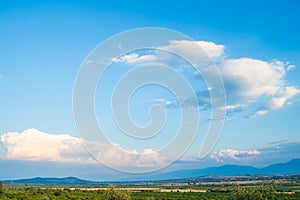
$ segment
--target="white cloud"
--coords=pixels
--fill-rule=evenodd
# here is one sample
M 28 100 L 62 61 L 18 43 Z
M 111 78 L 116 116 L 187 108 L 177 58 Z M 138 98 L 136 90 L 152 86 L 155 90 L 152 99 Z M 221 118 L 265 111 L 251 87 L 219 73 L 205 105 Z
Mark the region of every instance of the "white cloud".
M 262 95 L 275 95 L 283 84 L 283 77 L 285 73 L 284 67 L 284 63 L 280 62 L 270 63 L 264 61 L 248 58 L 241 58 L 239 59 L 229 59 L 225 60 L 220 66 L 221 73 L 225 83 L 232 94 L 233 91 L 235 96 L 239 97 L 239 99 L 245 98 L 246 99 L 253 99 L 258 97 Z
M 151 62 L 158 61 L 158 58 L 156 56 L 152 55 L 143 55 L 141 56 L 135 53 L 131 54 L 122 56 L 119 58 L 112 58 L 111 60 L 116 63 L 121 62 L 131 64 L 138 64 L 147 63 Z
M 168 45 L 157 47 L 163 49 L 174 52 L 192 62 L 192 64 L 198 67 L 202 67 L 201 74 L 206 77 L 210 80 L 215 80 L 215 70 L 211 70 L 213 66 L 207 66 L 207 61 L 211 61 L 207 58 L 207 54 L 211 60 L 215 62 L 222 76 L 225 85 L 227 102 L 229 105 L 221 107 L 218 109 L 228 111 L 229 114 L 239 113 L 240 117 L 255 117 L 267 114 L 272 110 L 283 108 L 291 98 L 300 93 L 300 90 L 295 86 L 289 85 L 285 77 L 287 72 L 292 70 L 296 67 L 288 63 L 276 60 L 271 62 L 250 58 L 239 58 L 233 59 L 225 54 L 225 46 L 211 42 L 203 41 L 171 40 Z M 150 62 L 155 62 L 166 63 L 176 67 L 183 66 L 179 59 L 157 51 L 153 51 L 140 56 L 136 53 L 125 55 L 120 58 L 115 58 L 114 62 L 123 62 L 129 64 L 140 64 Z M 166 100 L 163 102 L 167 106 L 178 104 L 178 102 L 171 100 Z M 205 51 L 199 52 L 199 45 Z M 199 95 L 199 99 L 204 97 Z M 197 77 L 200 74 L 195 73 Z M 218 88 L 213 89 L 218 91 Z
M 161 49 L 176 53 L 184 58 L 187 58 L 194 66 L 198 66 L 211 61 L 209 60 L 211 59 L 215 61 L 222 59 L 224 55 L 224 51 L 225 47 L 222 45 L 218 45 L 212 42 L 202 41 L 192 41 L 182 40 L 176 41 L 178 40 L 172 40 L 168 45 L 159 47 L 157 49 Z M 118 63 L 121 62 L 129 64 L 140 64 L 154 62 L 167 62 L 174 59 L 174 56 L 171 56 L 164 52 L 160 51 L 155 51 L 155 53 L 153 54 L 140 55 L 136 53 L 129 54 L 122 56 L 119 58 L 111 58 L 112 62 Z M 181 60 L 177 58 L 177 61 Z
M 152 149 L 144 149 L 142 153 L 139 153 L 135 150 L 128 150 L 122 149 L 118 146 L 120 145 L 115 145 L 116 148 L 108 148 L 98 153 L 97 158 L 100 162 L 106 163 L 113 166 L 152 166 L 161 165 L 164 163 L 165 159 L 161 157 L 158 153 Z
M 295 141 L 284 141 L 274 142 L 269 144 L 264 147 L 258 149 L 250 150 L 223 149 L 216 152 L 211 153 L 209 157 L 207 157 L 205 161 L 207 162 L 211 161 L 215 161 L 224 163 L 229 164 L 248 165 L 257 166 L 264 166 L 269 165 L 272 163 L 286 162 L 292 159 L 299 158 L 300 156 L 300 139 Z
M 171 100 L 159 98 L 158 99 L 154 99 L 154 102 L 159 103 L 166 107 L 177 107 L 179 106 L 179 102 L 176 100 Z
M 286 69 L 288 70 L 286 71 L 290 71 L 295 69 L 297 67 L 294 65 L 288 65 Z
M 273 109 L 277 109 L 283 107 L 287 100 L 298 94 L 299 94 L 300 90 L 293 86 L 282 86 L 274 96 L 269 100 L 268 104 L 268 108 Z
M 222 150 L 213 153 L 209 156 L 219 162 L 224 162 L 233 159 L 235 160 L 248 159 L 253 156 L 261 154 L 260 153 L 260 152 L 256 150 L 251 150 L 247 151 L 243 150 L 225 149 L 226 150 Z
M 231 110 L 242 107 L 244 106 L 240 104 L 234 104 L 232 105 L 228 105 L 220 107 L 218 107 L 218 109 L 223 110 Z
M 227 102 L 231 104 L 219 109 L 228 110 L 234 112 L 236 108 L 240 112 L 241 107 L 245 111 L 244 116 L 254 117 L 265 114 L 272 110 L 279 109 L 283 107 L 289 99 L 300 93 L 300 90 L 296 87 L 287 85 L 285 78 L 287 64 L 279 61 L 268 62 L 260 60 L 248 58 L 240 58 L 236 59 L 225 59 L 218 65 L 225 85 Z M 214 76 L 209 73 L 209 68 L 208 67 L 205 72 L 207 75 Z
M 0 140 L 3 144 L 7 152 L 6 158 L 9 159 L 34 160 L 64 161 L 62 160 L 70 161 L 75 158 L 64 158 L 64 156 L 70 157 L 69 155 L 81 153 L 85 153 L 83 149 L 79 139 L 68 135 L 63 134 L 59 135 L 54 135 L 41 132 L 36 129 L 27 129 L 21 133 L 15 132 L 9 132 L 1 135 Z
M 264 115 L 269 111 L 265 110 L 259 110 L 255 113 L 258 115 Z
M 177 54 L 183 56 L 181 57 L 188 58 L 190 62 L 191 61 L 194 66 L 199 66 L 204 63 L 211 60 L 208 59 L 211 59 L 215 61 L 220 59 L 224 56 L 224 52 L 225 48 L 223 45 L 219 45 L 212 42 L 202 41 L 197 41 L 179 40 L 181 41 L 172 40 L 169 45 L 161 47 L 160 48 L 168 50 L 177 53 Z M 199 51 L 199 46 L 204 50 L 203 52 Z
M 226 59 L 219 65 L 226 89 L 227 101 L 233 103 L 246 105 L 245 108 L 251 108 L 256 111 L 249 116 L 254 117 L 261 115 L 265 115 L 268 111 L 282 108 L 289 99 L 300 93 L 300 90 L 293 86 L 288 86 L 285 79 L 286 69 L 285 71 L 286 63 L 278 61 L 270 62 L 248 58 L 241 58 L 237 59 Z M 253 101 L 254 99 L 255 103 L 247 103 Z
M 98 141 L 89 141 L 85 140 L 65 134 L 56 135 L 42 132 L 36 129 L 28 129 L 20 133 L 18 132 L 9 132 L 0 136 L 0 141 L 6 150 L 6 155 L 1 159 L 20 160 L 43 161 L 75 162 L 88 162 L 97 163 L 93 159 L 83 147 L 82 143 L 89 145 L 90 149 L 94 155 L 97 155 L 97 161 L 115 166 L 149 166 L 162 164 L 164 160 L 158 153 L 152 149 L 144 149 L 142 153 L 139 153 L 135 150 L 130 150 L 122 149 L 119 144 L 114 146 L 118 148 L 112 148 L 111 145 L 102 143 Z

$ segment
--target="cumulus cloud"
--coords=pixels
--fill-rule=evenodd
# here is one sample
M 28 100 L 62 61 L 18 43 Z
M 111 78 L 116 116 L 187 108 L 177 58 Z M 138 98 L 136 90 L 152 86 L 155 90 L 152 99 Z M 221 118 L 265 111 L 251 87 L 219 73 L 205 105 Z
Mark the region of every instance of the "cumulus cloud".
M 256 166 L 263 165 L 268 165 L 271 163 L 285 162 L 300 157 L 300 139 L 295 141 L 284 141 L 274 142 L 269 144 L 264 147 L 256 149 L 250 150 L 223 149 L 212 153 L 210 155 L 207 159 L 210 159 L 218 162 L 230 164 L 243 164 L 258 165 Z
M 252 156 L 259 155 L 261 151 L 253 150 L 246 151 L 244 150 L 226 149 L 225 150 L 221 150 L 217 152 L 212 153 L 210 156 L 212 158 L 218 161 L 219 162 L 223 162 L 228 161 L 233 159 L 235 160 L 250 159 Z
M 237 59 L 225 59 L 219 66 L 224 81 L 227 97 L 227 101 L 236 104 L 242 104 L 246 105 L 245 108 L 252 108 L 252 117 L 256 117 L 258 115 L 265 115 L 268 111 L 278 109 L 283 107 L 287 101 L 299 93 L 300 91 L 297 87 L 287 85 L 285 78 L 286 71 L 286 63 L 278 61 L 270 62 L 248 58 L 241 58 Z
M 240 100 L 241 99 L 253 99 L 258 97 L 262 95 L 272 95 L 276 94 L 282 84 L 282 78 L 285 73 L 284 67 L 284 63 L 281 62 L 271 63 L 259 60 L 247 58 L 241 58 L 239 59 L 233 59 L 225 60 L 220 66 L 220 68 L 224 82 L 229 90 L 227 93 L 230 95 L 238 96 Z
M 295 96 L 300 93 L 298 87 L 290 85 L 285 78 L 287 72 L 296 68 L 288 63 L 277 60 L 271 61 L 267 61 L 244 57 L 234 59 L 225 53 L 225 46 L 220 44 L 216 44 L 212 42 L 202 41 L 173 40 L 167 45 L 158 47 L 175 53 L 189 59 L 193 65 L 199 67 L 203 76 L 207 77 L 211 80 L 214 80 L 216 75 L 214 67 L 207 65 L 208 58 L 215 62 L 222 76 L 226 92 L 227 102 L 228 105 L 219 107 L 219 109 L 228 111 L 228 115 L 238 115 L 243 118 L 250 117 L 255 117 L 267 114 L 270 111 L 282 108 Z M 153 62 L 170 63 L 172 59 L 172 66 L 183 66 L 183 63 L 178 63 L 174 57 L 168 57 L 166 53 L 161 53 L 155 51 L 140 55 L 136 53 L 125 55 L 120 58 L 115 58 L 115 62 L 121 62 L 129 64 L 139 64 Z M 196 91 L 199 102 L 189 102 L 188 99 L 184 100 L 187 104 L 197 106 L 201 105 L 206 107 L 210 100 L 209 90 L 207 90 L 205 95 L 203 91 Z M 167 107 L 178 108 L 178 101 L 172 99 L 161 102 Z M 200 78 L 200 74 L 196 71 L 195 75 Z M 200 45 L 204 51 L 198 51 Z M 210 90 L 217 90 L 220 88 L 210 88 Z
M 70 136 L 65 134 L 55 135 L 44 133 L 36 129 L 27 129 L 21 133 L 15 132 L 9 132 L 4 134 L 0 136 L 0 140 L 3 144 L 7 152 L 6 157 L 8 159 L 34 160 L 39 160 L 60 161 L 65 160 L 67 161 L 75 158 L 70 155 L 80 154 L 85 153 L 83 149 L 79 139 Z
M 160 50 L 168 51 L 176 54 L 184 58 L 187 58 L 194 66 L 198 66 L 202 65 L 211 61 L 211 59 L 216 62 L 222 59 L 224 55 L 225 46 L 219 45 L 212 42 L 203 41 L 199 41 L 177 40 L 171 40 L 168 45 L 164 46 L 159 46 L 157 51 L 151 52 L 152 54 L 148 52 L 144 55 L 140 55 L 135 53 L 124 55 L 118 58 L 112 58 L 111 61 L 117 63 L 138 64 L 149 63 L 153 62 L 170 63 L 171 59 L 173 64 L 175 59 L 178 65 L 181 60 L 181 58 L 176 59 L 175 56 Z
M 158 152 L 157 152 L 152 149 L 144 149 L 143 152 L 139 153 L 135 150 L 129 150 L 121 149 L 119 145 L 114 146 L 118 148 L 107 148 L 97 154 L 97 160 L 98 160 L 104 163 L 114 166 L 143 166 L 145 167 L 150 166 L 154 166 L 163 164 L 166 160 L 160 156 Z
M 281 86 L 283 87 L 279 88 L 276 94 L 272 96 L 272 97 L 269 101 L 267 106 L 271 109 L 276 109 L 280 108 L 284 106 L 287 100 L 298 94 L 300 91 L 300 90 L 293 86 Z
M 17 160 L 44 161 L 73 162 L 78 162 L 97 163 L 83 147 L 82 143 L 89 145 L 91 151 L 96 157 L 98 161 L 115 166 L 149 166 L 162 164 L 164 160 L 158 153 L 152 149 L 144 149 L 142 153 L 139 153 L 135 150 L 122 149 L 120 145 L 114 145 L 115 148 L 108 144 L 97 141 L 90 141 L 64 134 L 51 134 L 40 131 L 36 129 L 28 129 L 20 133 L 18 132 L 9 132 L 0 136 L 0 140 L 6 152 L 2 158 L 2 159 Z
M 169 45 L 160 47 L 160 48 L 174 52 L 180 55 L 184 58 L 188 58 L 192 63 L 195 66 L 199 66 L 208 61 L 212 60 L 215 61 L 219 60 L 223 58 L 224 54 L 225 47 L 222 45 L 216 44 L 212 42 L 202 41 L 198 41 L 176 40 L 172 40 Z M 199 51 L 199 45 L 203 50 L 204 51 Z

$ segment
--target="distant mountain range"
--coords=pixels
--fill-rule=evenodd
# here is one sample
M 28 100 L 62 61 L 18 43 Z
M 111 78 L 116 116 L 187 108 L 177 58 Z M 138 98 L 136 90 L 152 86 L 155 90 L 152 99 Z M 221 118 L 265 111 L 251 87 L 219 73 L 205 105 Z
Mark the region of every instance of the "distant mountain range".
M 300 159 L 294 159 L 290 161 L 285 163 L 273 164 L 269 166 L 262 168 L 258 168 L 250 166 L 229 165 L 225 165 L 218 167 L 213 167 L 201 169 L 195 169 L 179 170 L 141 178 L 139 180 L 148 181 L 156 181 L 163 180 L 180 179 L 193 178 L 209 176 L 213 175 L 216 176 L 225 176 L 248 175 L 263 175 L 286 174 L 300 174 Z M 3 181 L 7 183 L 34 184 L 51 185 L 87 185 L 104 184 L 109 182 L 98 182 L 79 179 L 74 177 L 58 178 L 45 178 L 38 177 L 34 178 L 28 179 L 10 180 Z M 125 179 L 123 182 L 129 181 Z M 137 180 L 131 180 L 130 181 L 139 181 Z
M 162 180 L 167 179 L 175 179 L 188 178 L 204 176 L 211 175 L 228 176 L 233 175 L 246 175 L 255 174 L 259 175 L 264 174 L 268 175 L 271 174 L 296 174 L 300 173 L 300 159 L 293 159 L 288 162 L 284 163 L 281 163 L 273 164 L 263 168 L 258 168 L 250 166 L 229 165 L 225 165 L 217 167 L 213 167 L 201 169 L 195 169 L 179 170 L 165 173 L 158 175 L 155 176 L 151 178 L 153 180 L 158 179 Z
M 99 182 L 84 180 L 74 177 L 55 178 L 46 178 L 36 177 L 34 178 L 27 179 L 9 180 L 5 180 L 4 183 L 12 183 L 25 184 L 29 184 L 46 185 L 86 185 L 95 184 L 99 184 Z

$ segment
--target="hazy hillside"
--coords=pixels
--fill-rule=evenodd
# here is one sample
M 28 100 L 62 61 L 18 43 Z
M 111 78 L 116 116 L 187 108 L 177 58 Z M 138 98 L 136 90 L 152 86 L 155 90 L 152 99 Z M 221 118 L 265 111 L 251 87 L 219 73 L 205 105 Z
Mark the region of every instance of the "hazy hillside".
M 274 174 L 300 174 L 300 159 L 294 159 L 290 161 L 285 163 L 279 163 L 268 166 L 264 168 L 257 168 L 250 166 L 225 165 L 218 167 L 214 167 L 202 169 L 193 169 L 174 171 L 157 175 L 141 177 L 137 179 L 123 180 L 124 182 L 129 181 L 142 181 L 159 180 L 180 179 L 196 177 L 212 175 L 223 176 L 245 175 Z M 21 183 L 42 184 L 53 185 L 68 184 L 72 185 L 77 184 L 77 185 L 96 184 L 102 184 L 101 180 L 98 182 L 84 180 L 77 178 L 73 177 L 59 178 L 43 178 L 38 177 L 34 178 L 28 179 L 10 180 L 3 181 L 9 183 Z

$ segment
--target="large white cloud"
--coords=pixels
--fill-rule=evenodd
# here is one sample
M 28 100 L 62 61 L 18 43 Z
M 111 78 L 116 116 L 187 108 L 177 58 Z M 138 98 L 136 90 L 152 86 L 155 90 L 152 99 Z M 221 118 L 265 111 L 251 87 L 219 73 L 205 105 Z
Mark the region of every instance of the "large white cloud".
M 300 90 L 295 86 L 290 85 L 285 78 L 286 72 L 293 70 L 295 66 L 278 60 L 272 61 L 267 61 L 250 58 L 231 58 L 225 52 L 225 46 L 211 42 L 203 41 L 190 41 L 182 40 L 178 41 L 172 40 L 165 46 L 159 47 L 176 53 L 191 61 L 193 65 L 202 69 L 202 75 L 209 78 L 210 80 L 214 80 L 216 75 L 214 70 L 210 70 L 214 67 L 207 66 L 207 62 L 208 56 L 214 61 L 222 76 L 226 90 L 227 102 L 227 106 L 218 107 L 220 109 L 230 111 L 229 114 L 240 113 L 242 117 L 254 117 L 268 113 L 271 110 L 279 109 L 285 106 L 291 98 L 300 93 Z M 150 62 L 162 62 L 174 65 L 174 57 L 167 56 L 163 53 L 159 53 L 154 51 L 141 55 L 136 53 L 125 55 L 120 58 L 115 58 L 115 62 L 123 62 L 129 64 L 140 64 Z M 208 96 L 198 96 L 198 99 L 211 98 L 207 92 Z M 172 102 L 176 105 L 177 101 L 172 100 L 164 100 L 167 102 Z M 199 52 L 199 45 L 205 50 Z M 207 93 L 201 92 L 197 93 L 202 95 Z M 177 63 L 179 67 L 183 63 Z M 220 88 L 209 88 L 217 90 Z M 198 72 L 196 76 L 200 75 Z
M 0 136 L 0 140 L 3 144 L 7 152 L 6 158 L 10 159 L 33 160 L 45 160 L 54 161 L 73 160 L 74 156 L 71 155 L 86 153 L 83 149 L 79 139 L 65 134 L 57 135 L 48 134 L 40 131 L 36 129 L 27 129 L 21 133 L 15 132 L 9 132 L 4 134 Z
M 248 99 L 253 99 L 258 97 L 262 95 L 275 95 L 283 84 L 283 77 L 285 73 L 284 63 L 280 62 L 270 63 L 264 61 L 247 58 L 240 58 L 238 59 L 230 59 L 224 60 L 220 66 L 220 70 L 225 84 L 227 84 L 231 87 L 229 93 L 234 92 L 234 95 L 239 97 L 239 99 L 243 98 Z
M 237 59 L 225 59 L 219 66 L 224 82 L 226 89 L 227 101 L 234 104 L 241 104 L 246 105 L 243 107 L 253 107 L 255 112 L 252 116 L 261 115 L 265 114 L 270 110 L 282 108 L 288 100 L 300 92 L 295 86 L 288 86 L 285 79 L 286 70 L 288 66 L 287 64 L 279 61 L 269 62 L 248 58 L 241 58 Z
M 97 156 L 97 160 L 103 163 L 109 164 L 113 166 L 150 166 L 163 164 L 164 160 L 157 152 L 152 149 L 146 149 L 139 153 L 135 150 L 129 150 L 123 149 L 118 145 L 114 145 L 119 148 L 112 148 L 111 145 L 102 143 L 98 141 L 88 141 L 65 134 L 51 134 L 40 131 L 36 129 L 28 129 L 20 133 L 18 132 L 9 132 L 0 136 L 0 141 L 3 145 L 7 153 L 1 159 L 20 160 L 43 161 L 75 162 L 79 162 L 96 163 L 96 162 L 91 156 L 83 147 L 82 143 L 88 144 L 93 154 Z

